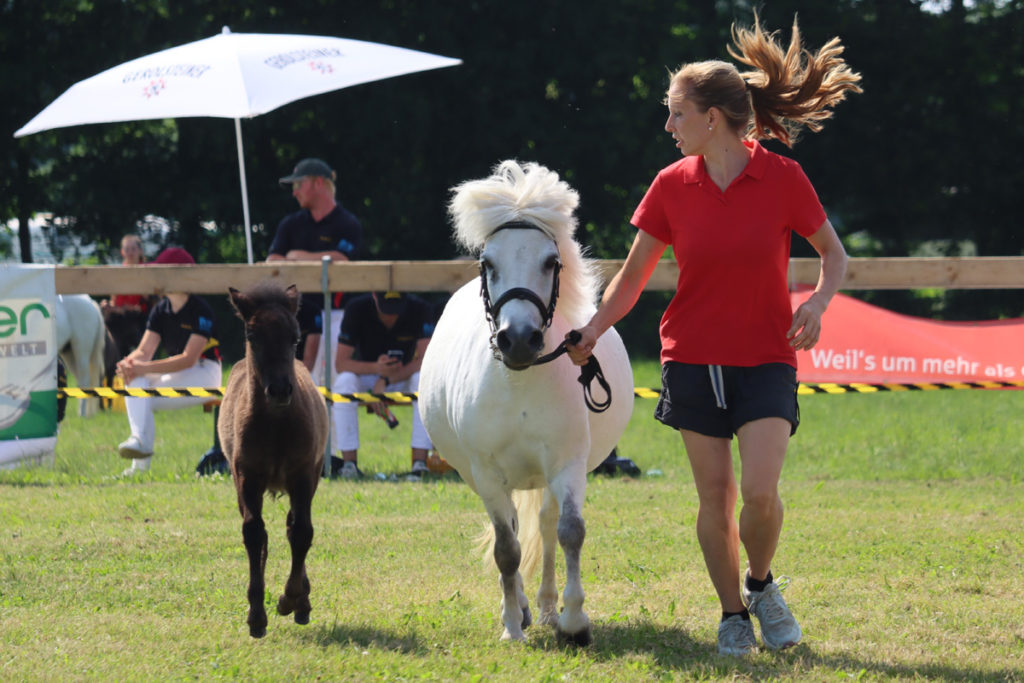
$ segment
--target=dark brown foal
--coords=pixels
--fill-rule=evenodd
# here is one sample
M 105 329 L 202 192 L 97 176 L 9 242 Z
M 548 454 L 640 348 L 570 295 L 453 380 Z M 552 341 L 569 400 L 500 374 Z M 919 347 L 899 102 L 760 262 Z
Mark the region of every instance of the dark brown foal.
M 245 325 L 246 357 L 233 367 L 220 410 L 217 432 L 232 472 L 242 519 L 242 534 L 249 561 L 248 622 L 251 637 L 259 638 L 266 634 L 267 617 L 264 605 L 264 571 L 267 554 L 267 534 L 261 514 L 265 493 L 288 494 L 291 506 L 287 516 L 287 535 L 291 548 L 291 570 L 276 609 L 281 615 L 294 614 L 295 623 L 306 624 L 310 619 L 309 584 L 304 562 L 313 539 L 311 505 L 320 478 L 329 425 L 326 404 L 303 364 L 295 360 L 295 349 L 300 337 L 296 315 L 300 295 L 294 285 L 286 289 L 271 280 L 257 285 L 243 293 L 230 287 L 230 299 Z

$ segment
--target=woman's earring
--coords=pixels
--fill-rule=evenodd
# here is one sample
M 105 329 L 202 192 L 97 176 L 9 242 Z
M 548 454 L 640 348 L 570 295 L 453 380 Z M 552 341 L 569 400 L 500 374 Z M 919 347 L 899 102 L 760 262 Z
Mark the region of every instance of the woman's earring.
M 708 128 L 709 131 L 713 130 L 713 126 L 711 125 L 709 125 Z

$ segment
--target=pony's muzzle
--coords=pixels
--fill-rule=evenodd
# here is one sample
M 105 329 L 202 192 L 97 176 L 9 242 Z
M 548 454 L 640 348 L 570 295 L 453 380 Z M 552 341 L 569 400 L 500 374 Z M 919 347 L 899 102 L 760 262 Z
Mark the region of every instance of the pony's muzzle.
M 505 365 L 511 370 L 522 370 L 531 366 L 543 349 L 544 343 L 544 334 L 540 328 L 530 325 L 506 325 L 496 334 L 496 343 Z
M 273 407 L 277 407 L 282 408 L 290 405 L 293 392 L 293 386 L 291 382 L 287 381 L 270 382 L 266 387 L 265 392 L 268 403 Z

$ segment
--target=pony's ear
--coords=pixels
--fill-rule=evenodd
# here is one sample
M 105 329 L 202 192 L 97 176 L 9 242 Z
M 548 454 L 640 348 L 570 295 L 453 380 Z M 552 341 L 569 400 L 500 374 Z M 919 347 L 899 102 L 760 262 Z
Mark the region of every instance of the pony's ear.
M 296 285 L 293 284 L 285 289 L 285 294 L 289 302 L 289 306 L 293 314 L 297 313 L 299 308 L 300 296 Z
M 233 287 L 229 287 L 229 295 L 232 305 L 236 310 L 240 318 L 244 321 L 248 319 L 251 313 L 251 305 L 247 296 Z

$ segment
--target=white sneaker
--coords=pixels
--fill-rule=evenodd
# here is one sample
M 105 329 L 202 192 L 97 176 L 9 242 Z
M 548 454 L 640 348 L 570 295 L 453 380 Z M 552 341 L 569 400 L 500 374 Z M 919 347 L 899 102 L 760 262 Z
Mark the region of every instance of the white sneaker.
M 720 622 L 718 630 L 718 651 L 719 655 L 742 656 L 758 653 L 758 649 L 751 620 L 738 615 L 734 615 Z
M 119 444 L 118 448 L 120 457 L 127 459 L 138 459 L 147 458 L 151 456 L 153 452 L 144 448 L 140 440 L 132 435 L 129 439 Z
M 424 474 L 429 472 L 429 468 L 427 466 L 425 461 L 421 460 L 414 460 L 412 463 L 412 467 L 411 472 L 414 474 Z
M 132 466 L 126 469 L 122 472 L 122 477 L 129 477 L 149 471 L 151 463 L 151 456 L 143 458 L 133 459 Z
M 356 463 L 352 461 L 345 461 L 338 472 L 338 476 L 347 479 L 357 479 L 363 476 L 362 472 L 358 468 Z
M 770 650 L 780 650 L 796 645 L 802 639 L 802 630 L 789 609 L 781 593 L 788 585 L 789 579 L 781 576 L 778 582 L 774 581 L 766 585 L 764 591 L 751 591 L 747 589 L 746 579 L 749 575 L 749 569 L 742 584 L 741 596 L 750 613 L 758 619 L 764 644 Z

